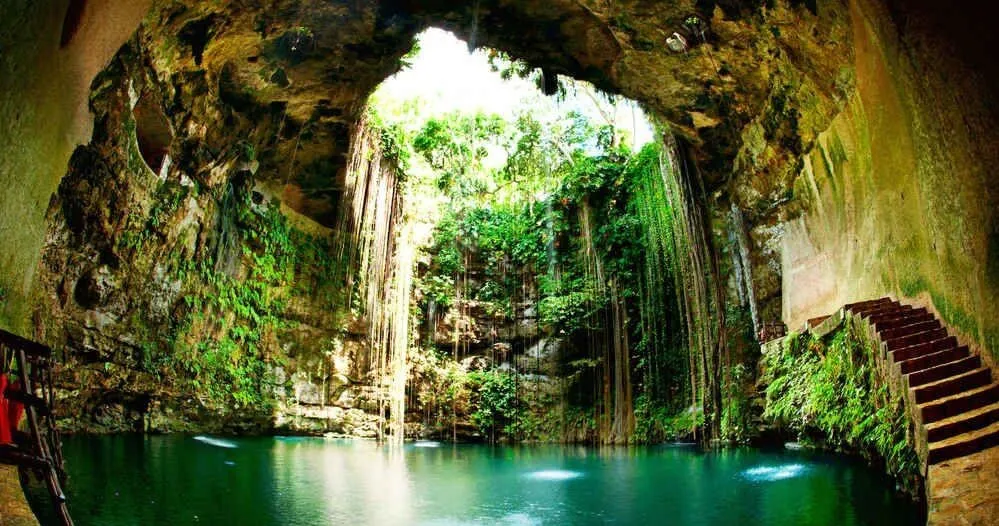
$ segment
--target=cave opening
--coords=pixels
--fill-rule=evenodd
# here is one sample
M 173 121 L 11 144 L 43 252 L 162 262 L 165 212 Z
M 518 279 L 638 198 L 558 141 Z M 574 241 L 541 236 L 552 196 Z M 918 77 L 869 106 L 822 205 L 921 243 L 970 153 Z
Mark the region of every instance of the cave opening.
M 147 167 L 155 174 L 159 175 L 168 159 L 169 151 L 173 138 L 173 132 L 170 124 L 160 103 L 155 100 L 155 96 L 147 93 L 139 98 L 132 110 L 135 128 L 135 139 L 141 156 Z
M 628 260 L 622 253 L 643 254 L 640 244 L 626 242 L 642 237 L 647 217 L 637 210 L 646 184 L 662 184 L 650 161 L 658 155 L 656 133 L 638 104 L 600 91 L 590 84 L 535 68 L 492 49 L 475 49 L 443 30 L 431 29 L 420 34 L 401 71 L 381 84 L 370 97 L 365 126 L 373 130 L 385 159 L 404 176 L 401 230 L 408 233 L 391 250 L 396 254 L 413 254 L 419 261 L 389 260 L 393 273 L 416 264 L 412 300 L 402 303 L 418 309 L 416 337 L 399 336 L 413 352 L 437 356 L 439 370 L 460 370 L 462 398 L 447 404 L 427 396 L 445 386 L 408 380 L 405 387 L 411 417 L 421 416 L 432 437 L 469 440 L 469 432 L 491 442 L 546 439 L 572 432 L 566 423 L 550 419 L 546 436 L 517 427 L 529 414 L 541 420 L 560 411 L 592 412 L 601 429 L 582 431 L 594 442 L 628 441 L 632 432 L 632 363 L 627 335 L 647 334 L 653 354 L 667 355 L 665 336 L 648 334 L 650 324 L 638 324 L 640 303 L 658 311 L 665 325 L 673 300 L 664 293 L 643 294 L 635 277 L 644 276 L 636 259 Z M 685 370 L 658 368 L 635 384 L 647 384 L 656 402 L 687 408 Z M 483 382 L 510 399 L 505 407 L 476 409 L 480 423 L 469 428 L 463 407 L 487 403 L 478 391 Z M 391 330 L 409 333 L 408 313 L 373 314 L 375 320 L 389 315 Z M 662 288 L 664 276 L 658 276 L 650 289 Z M 391 358 L 399 347 L 384 349 Z M 391 360 L 380 358 L 371 363 L 388 364 Z

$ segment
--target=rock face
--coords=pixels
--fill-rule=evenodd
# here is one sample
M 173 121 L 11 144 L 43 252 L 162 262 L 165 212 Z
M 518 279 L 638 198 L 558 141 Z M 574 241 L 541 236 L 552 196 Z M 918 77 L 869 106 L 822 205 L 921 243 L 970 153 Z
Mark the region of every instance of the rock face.
M 996 232 L 996 178 L 991 169 L 999 155 L 994 135 L 997 111 L 993 102 L 998 84 L 996 72 L 983 53 L 985 43 L 970 43 L 968 35 L 989 33 L 968 13 L 955 13 L 927 1 L 884 7 L 868 1 L 851 4 L 857 87 L 846 106 L 803 159 L 800 177 L 795 181 L 794 202 L 807 213 L 784 225 L 780 249 L 783 270 L 784 318 L 794 326 L 811 317 L 832 312 L 836 304 L 888 293 L 931 308 L 968 343 L 984 347 L 986 359 L 999 359 L 999 243 Z
M 88 141 L 92 125 L 92 117 L 87 110 L 90 83 L 134 30 L 151 4 L 150 0 L 131 0 L 71 3 L 85 5 L 76 16 L 69 16 L 69 0 L 42 3 L 17 0 L 0 5 L 0 49 L 4 49 L 0 72 L 0 182 L 6 190 L 0 194 L 0 236 L 3 240 L 6 254 L 0 260 L 0 325 L 25 335 L 30 333 L 31 292 L 46 231 L 46 206 L 66 172 L 67 163 L 76 145 Z
M 393 230 L 399 216 L 395 169 L 381 158 L 378 139 L 356 125 L 351 167 L 343 172 L 338 213 L 331 230 L 289 208 L 281 200 L 281 186 L 268 179 L 250 144 L 235 137 L 219 150 L 202 142 L 204 130 L 225 128 L 225 121 L 192 123 L 187 109 L 166 103 L 191 84 L 167 82 L 141 44 L 133 40 L 95 82 L 90 105 L 98 120 L 92 142 L 76 151 L 49 211 L 50 227 L 45 244 L 34 324 L 40 337 L 65 352 L 57 378 L 63 426 L 67 431 L 232 431 L 339 432 L 371 436 L 380 432 L 379 401 L 364 393 L 379 381 L 372 375 L 369 326 L 391 270 Z M 352 308 L 360 297 L 369 301 Z

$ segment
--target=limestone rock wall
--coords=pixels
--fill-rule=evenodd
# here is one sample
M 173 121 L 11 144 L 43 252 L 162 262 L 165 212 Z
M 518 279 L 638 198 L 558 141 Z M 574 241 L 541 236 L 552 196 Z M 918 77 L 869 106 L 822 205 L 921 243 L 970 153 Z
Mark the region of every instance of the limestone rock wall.
M 205 129 L 224 129 L 227 123 L 193 115 L 197 108 L 170 103 L 179 86 L 168 82 L 139 40 L 132 40 L 94 83 L 89 105 L 97 118 L 92 142 L 77 149 L 48 212 L 49 227 L 42 256 L 33 322 L 36 337 L 63 351 L 57 379 L 61 424 L 66 431 L 232 431 L 339 432 L 369 436 L 379 432 L 380 379 L 372 364 L 369 326 L 373 310 L 390 274 L 394 233 L 401 209 L 394 166 L 381 160 L 379 139 L 359 125 L 350 151 L 356 160 L 344 174 L 343 201 L 331 229 L 297 212 L 282 201 L 286 193 L 255 157 L 252 144 L 237 135 L 209 145 L 203 142 Z
M 783 318 L 792 326 L 800 326 L 805 319 L 829 313 L 844 303 L 890 294 L 930 306 L 969 343 L 981 345 L 992 359 L 999 358 L 999 249 L 997 179 L 993 168 L 999 160 L 999 143 L 995 139 L 999 115 L 995 103 L 997 76 L 985 49 L 993 49 L 997 38 L 974 11 L 955 10 L 929 2 L 910 2 L 900 5 L 855 0 L 849 5 L 854 35 L 857 88 L 847 105 L 804 157 L 802 172 L 795 182 L 793 198 L 806 213 L 785 226 L 780 248 L 783 265 Z
M 624 4 L 595 2 L 480 2 L 470 5 L 441 2 L 305 2 L 278 0 L 245 3 L 163 2 L 153 3 L 137 35 L 165 91 L 161 101 L 166 111 L 185 115 L 175 121 L 186 140 L 179 148 L 204 167 L 237 136 L 255 148 L 262 173 L 279 183 L 283 203 L 329 227 L 335 222 L 340 197 L 337 192 L 348 164 L 351 129 L 360 119 L 366 97 L 381 80 L 397 70 L 417 31 L 430 25 L 446 27 L 476 46 L 492 45 L 553 74 L 571 75 L 639 100 L 687 140 L 708 192 L 723 192 L 719 210 L 728 210 L 730 197 L 742 210 L 748 231 L 773 226 L 796 170 L 796 160 L 844 103 L 852 87 L 849 18 L 840 0 L 814 2 L 632 2 Z M 762 284 L 753 296 L 766 312 L 776 312 L 778 273 L 768 261 L 754 260 L 754 278 Z M 665 40 L 675 33 L 687 42 L 686 50 L 671 50 Z M 770 239 L 751 234 L 749 250 L 755 255 Z M 109 10 L 118 19 L 129 11 L 120 6 Z
M 732 257 L 730 287 L 756 323 L 782 318 L 792 326 L 843 303 L 891 292 L 929 304 L 972 342 L 999 353 L 999 236 L 995 185 L 998 71 L 990 54 L 997 38 L 987 9 L 922 0 L 600 2 L 593 0 L 447 2 L 394 0 L 371 2 L 267 0 L 248 2 L 158 1 L 154 3 L 93 0 L 49 3 L 16 1 L 1 8 L 0 177 L 7 190 L 0 199 L 0 234 L 7 250 L 0 260 L 0 324 L 45 341 L 100 350 L 85 363 L 123 365 L 102 379 L 84 381 L 82 390 L 128 394 L 110 408 L 109 428 L 152 403 L 141 384 L 169 390 L 162 378 L 142 377 L 130 363 L 140 361 L 144 341 L 159 341 L 187 288 L 169 265 L 214 249 L 230 230 L 219 226 L 219 205 L 235 175 L 247 171 L 261 200 L 280 201 L 287 216 L 336 230 L 343 215 L 353 136 L 367 96 L 382 79 L 396 71 L 416 32 L 430 25 L 446 27 L 476 46 L 488 44 L 554 74 L 568 74 L 636 99 L 673 128 L 686 147 L 719 246 Z M 287 308 L 323 340 L 328 310 L 291 298 Z M 91 81 L 145 14 L 131 58 L 91 86 Z M 90 146 L 77 151 L 46 222 L 45 211 L 76 143 L 87 142 L 90 126 L 86 101 L 93 87 L 94 134 Z M 368 334 L 364 321 L 344 315 L 333 324 L 335 334 Z M 227 272 L 233 277 L 249 269 L 233 251 Z M 207 335 L 228 331 L 224 322 L 195 326 Z M 195 415 L 200 402 L 189 399 L 171 406 Z M 264 331 L 262 346 L 277 349 L 281 337 Z M 130 329 L 142 325 L 152 330 L 143 336 Z M 139 237 L 155 216 L 150 237 Z M 136 255 L 147 242 L 158 249 Z
M 134 30 L 150 4 L 149 0 L 112 0 L 35 2 L 28 0 L 14 0 L 0 5 L 0 48 L 4 57 L 0 62 L 0 184 L 4 189 L 0 196 L 0 235 L 5 247 L 0 265 L 0 326 L 27 334 L 29 328 L 30 294 L 46 229 L 45 210 L 62 176 L 75 146 L 88 141 L 92 122 L 87 105 L 90 83 Z M 70 4 L 77 5 L 71 15 Z

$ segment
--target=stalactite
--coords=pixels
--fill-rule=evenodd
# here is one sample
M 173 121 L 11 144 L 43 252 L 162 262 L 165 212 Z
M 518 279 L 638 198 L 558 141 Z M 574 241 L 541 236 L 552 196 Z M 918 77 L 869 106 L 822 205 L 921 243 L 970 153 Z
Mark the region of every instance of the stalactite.
M 391 356 L 390 411 L 390 442 L 400 446 L 404 438 L 405 410 L 405 388 L 408 375 L 407 362 L 408 350 L 410 342 L 410 309 L 416 249 L 414 244 L 413 225 L 405 222 L 402 234 L 397 239 L 394 262 L 394 275 L 391 286 L 389 320 L 392 334 L 390 344 Z
M 610 299 L 610 309 L 612 313 L 612 330 L 610 331 L 613 344 L 614 408 L 613 423 L 608 441 L 612 443 L 625 444 L 629 442 L 635 426 L 632 394 L 630 352 L 627 325 L 627 316 L 626 299 L 618 294 L 617 284 L 613 280 L 609 283 Z
M 641 318 L 640 328 L 644 344 L 641 350 L 646 361 L 641 380 L 646 403 L 655 403 L 674 413 L 696 404 L 687 401 L 687 396 L 697 397 L 696 367 L 694 356 L 682 339 L 686 332 L 685 311 L 677 308 L 678 290 L 676 275 L 680 267 L 677 261 L 674 218 L 667 194 L 660 151 L 655 149 L 649 157 L 641 158 L 636 169 L 635 206 L 644 234 L 644 258 L 642 267 L 639 310 Z
M 750 257 L 750 243 L 746 229 L 745 222 L 741 211 L 733 202 L 730 214 L 731 221 L 730 236 L 730 243 L 736 250 L 732 250 L 732 258 L 737 280 L 737 287 L 742 305 L 749 308 L 753 325 L 754 334 L 760 330 L 761 325 L 753 282 L 752 269 L 752 263 Z

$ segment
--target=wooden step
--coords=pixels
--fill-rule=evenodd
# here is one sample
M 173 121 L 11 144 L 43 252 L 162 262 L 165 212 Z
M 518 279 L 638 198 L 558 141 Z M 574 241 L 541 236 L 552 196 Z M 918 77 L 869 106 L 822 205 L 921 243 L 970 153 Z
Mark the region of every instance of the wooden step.
M 943 441 L 931 444 L 928 453 L 928 463 L 933 464 L 971 454 L 999 445 L 999 421 L 988 426 L 973 432 L 958 435 Z
M 975 354 L 961 359 L 912 373 L 906 376 L 909 388 L 915 388 L 923 385 L 967 372 L 981 367 L 981 358 Z
M 889 354 L 894 362 L 900 362 L 957 347 L 957 341 L 955 337 L 948 337 L 932 341 L 901 348 L 893 351 Z
M 901 305 L 896 302 L 880 305 L 874 307 L 858 310 L 855 314 L 865 319 L 887 314 L 898 314 L 903 313 L 911 309 L 911 307 Z
M 963 433 L 967 433 L 984 428 L 999 421 L 999 403 L 987 405 L 987 406 L 936 422 L 925 426 L 926 436 L 927 441 L 931 443 L 941 441 Z
M 892 301 L 890 297 L 883 297 L 875 299 L 863 301 L 847 304 L 843 307 L 848 311 L 852 311 L 870 306 L 879 304 L 888 303 Z
M 4 464 L 13 465 L 39 470 L 48 470 L 51 464 L 43 458 L 35 455 L 14 445 L 7 444 L 5 445 L 0 445 L 0 463 Z
M 831 315 L 818 316 L 820 317 L 811 318 L 806 321 L 806 326 L 811 329 L 816 327 L 828 319 Z
M 0 345 L 11 349 L 24 351 L 29 360 L 36 359 L 49 359 L 53 353 L 48 347 L 4 330 L 0 329 Z
M 922 321 L 932 320 L 935 319 L 934 315 L 921 308 L 880 315 L 876 317 L 872 317 L 868 319 L 869 323 L 873 324 L 876 330 L 879 331 Z
M 863 315 L 868 320 L 875 317 L 882 316 L 903 316 L 912 311 L 912 305 L 904 305 L 896 301 L 885 303 L 873 307 L 869 307 L 859 310 L 857 314 Z
M 988 405 L 999 401 L 999 383 L 994 382 L 985 386 L 960 393 L 918 406 L 921 422 L 925 425 Z
M 890 352 L 897 349 L 948 337 L 946 328 L 938 328 L 885 340 L 882 340 Z
M 987 385 L 992 382 L 991 369 L 983 367 L 978 369 L 922 386 L 912 391 L 916 403 L 921 404 L 929 402 Z
M 892 301 L 884 301 L 886 302 L 873 303 L 861 306 L 853 307 L 847 310 L 857 316 L 862 316 L 869 313 L 877 311 L 882 311 L 886 309 L 895 309 L 901 306 L 899 303 Z
M 934 318 L 930 320 L 920 321 L 878 331 L 879 338 L 883 341 L 894 339 L 900 337 L 927 331 L 941 328 L 940 322 Z
M 969 353 L 967 346 L 963 346 L 933 353 L 908 360 L 897 362 L 902 374 L 908 374 L 952 362 L 967 357 Z

